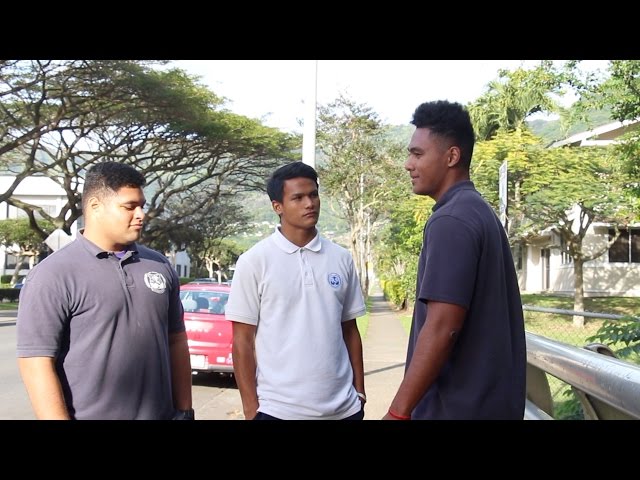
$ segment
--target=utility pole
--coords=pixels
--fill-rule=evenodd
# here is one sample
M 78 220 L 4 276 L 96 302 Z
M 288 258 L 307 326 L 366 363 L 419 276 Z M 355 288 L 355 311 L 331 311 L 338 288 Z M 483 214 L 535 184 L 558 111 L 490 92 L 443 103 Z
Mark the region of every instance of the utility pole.
M 302 162 L 315 168 L 316 138 L 316 116 L 317 94 L 317 74 L 318 60 L 312 60 L 311 78 L 309 83 L 309 87 L 305 101 L 305 109 L 303 129 L 302 156 Z

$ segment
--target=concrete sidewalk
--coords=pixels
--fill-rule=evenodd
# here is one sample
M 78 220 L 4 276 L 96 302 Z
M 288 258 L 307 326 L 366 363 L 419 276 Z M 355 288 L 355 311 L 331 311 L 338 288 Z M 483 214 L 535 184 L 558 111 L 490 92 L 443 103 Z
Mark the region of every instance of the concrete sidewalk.
M 365 406 L 365 420 L 379 420 L 385 415 L 403 377 L 405 365 L 408 337 L 400 321 L 400 314 L 394 311 L 390 305 L 385 299 L 379 286 L 375 283 L 371 295 L 371 311 L 368 328 L 363 341 L 363 350 L 365 377 L 365 386 L 367 397 L 367 402 Z

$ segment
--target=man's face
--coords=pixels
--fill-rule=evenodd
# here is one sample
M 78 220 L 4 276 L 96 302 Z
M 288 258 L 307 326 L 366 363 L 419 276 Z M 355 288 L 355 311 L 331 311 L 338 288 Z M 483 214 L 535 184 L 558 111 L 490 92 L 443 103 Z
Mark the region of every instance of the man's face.
M 434 134 L 427 128 L 416 128 L 413 134 L 408 147 L 408 157 L 405 163 L 405 168 L 410 174 L 413 192 L 419 195 L 427 195 L 437 200 L 448 186 L 444 181 L 449 168 L 450 149 L 442 138 Z
M 318 221 L 320 209 L 320 201 L 318 189 L 314 181 L 300 176 L 299 178 L 289 179 L 284 182 L 283 197 L 283 202 L 272 201 L 273 210 L 280 216 L 281 226 L 305 230 L 314 228 Z
M 96 212 L 93 230 L 99 234 L 104 241 L 104 245 L 111 245 L 108 249 L 114 251 L 121 251 L 128 245 L 138 240 L 141 236 L 145 214 L 143 210 L 146 200 L 141 188 L 122 187 L 113 195 L 102 198 Z

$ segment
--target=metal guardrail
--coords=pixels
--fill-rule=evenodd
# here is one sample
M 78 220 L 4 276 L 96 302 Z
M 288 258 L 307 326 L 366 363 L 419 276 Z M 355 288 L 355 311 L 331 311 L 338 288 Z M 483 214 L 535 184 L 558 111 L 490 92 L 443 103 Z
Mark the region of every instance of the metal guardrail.
M 546 372 L 570 385 L 581 403 L 586 419 L 606 420 L 611 419 L 640 419 L 640 367 L 596 352 L 555 341 L 548 338 L 527 332 L 526 336 L 527 348 L 527 406 L 525 410 L 525 419 L 549 419 L 553 417 L 553 404 Z

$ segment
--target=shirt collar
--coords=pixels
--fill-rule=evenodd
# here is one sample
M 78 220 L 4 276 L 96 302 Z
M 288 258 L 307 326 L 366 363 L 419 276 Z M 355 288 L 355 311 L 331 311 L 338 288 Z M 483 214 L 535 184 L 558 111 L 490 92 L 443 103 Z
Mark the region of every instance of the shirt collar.
M 83 235 L 84 229 L 78 230 L 77 238 L 81 243 L 84 247 L 87 250 L 93 255 L 98 258 L 104 258 L 108 257 L 108 252 L 102 249 L 98 246 L 89 240 Z M 134 242 L 128 246 L 127 253 L 123 258 L 127 258 L 129 256 L 129 252 L 132 252 L 131 255 L 139 253 L 138 252 L 137 244 Z
M 448 202 L 459 191 L 464 189 L 468 189 L 475 190 L 475 187 L 472 181 L 468 180 L 464 180 L 456 183 L 450 187 L 434 205 L 433 204 L 432 210 L 434 212 Z
M 283 251 L 286 253 L 291 254 L 301 249 L 306 249 L 315 252 L 319 252 L 321 249 L 320 233 L 316 230 L 316 236 L 307 244 L 303 247 L 299 247 L 291 242 L 281 233 L 280 229 L 280 225 L 277 225 L 274 232 L 272 236 L 276 245 Z

